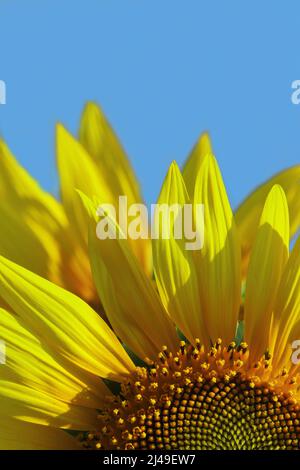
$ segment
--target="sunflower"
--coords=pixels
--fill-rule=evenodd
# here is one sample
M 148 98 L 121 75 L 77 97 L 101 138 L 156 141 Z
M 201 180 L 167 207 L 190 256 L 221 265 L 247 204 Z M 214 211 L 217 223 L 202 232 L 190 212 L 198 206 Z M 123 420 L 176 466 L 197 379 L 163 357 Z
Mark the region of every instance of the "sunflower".
M 78 141 L 59 123 L 56 130 L 56 148 L 57 162 L 60 178 L 60 202 L 44 191 L 17 161 L 4 141 L 0 139 L 0 212 L 2 223 L 0 246 L 0 253 L 17 263 L 75 293 L 95 308 L 99 308 L 97 295 L 91 274 L 87 250 L 86 229 L 82 205 L 74 189 L 78 189 L 89 195 L 98 195 L 102 202 L 111 203 L 117 207 L 119 195 L 126 194 L 129 204 L 143 202 L 140 189 L 125 153 L 100 109 L 95 104 L 88 104 L 82 116 Z M 150 275 L 151 245 L 148 240 L 135 240 L 132 247 L 144 270 Z
M 60 123 L 57 127 L 56 147 L 57 161 L 60 178 L 60 201 L 41 189 L 37 183 L 16 160 L 4 141 L 0 139 L 0 214 L 1 220 L 0 251 L 2 255 L 80 296 L 85 301 L 102 313 L 90 268 L 86 231 L 85 213 L 75 188 L 91 197 L 96 195 L 100 203 L 112 203 L 117 209 L 119 195 L 127 195 L 128 204 L 143 203 L 139 185 L 125 152 L 100 108 L 95 103 L 88 103 L 83 111 L 77 140 Z M 290 211 L 292 237 L 300 226 L 300 166 L 295 166 L 278 174 L 259 187 L 242 203 L 235 213 L 237 228 L 241 240 L 242 254 L 242 271 L 245 278 L 249 259 L 265 198 L 274 184 L 281 184 L 286 194 Z M 208 134 L 204 133 L 199 139 L 189 156 L 182 170 L 183 177 L 189 194 L 193 197 L 196 176 L 205 154 L 213 152 Z M 148 239 L 129 240 L 131 247 L 146 274 L 151 278 L 153 274 L 151 247 Z
M 244 329 L 237 338 L 239 308 L 241 300 L 241 252 L 237 228 L 218 166 L 213 155 L 207 154 L 202 160 L 195 179 L 193 195 L 189 195 L 184 179 L 176 163 L 172 163 L 162 187 L 158 202 L 170 204 L 201 203 L 205 208 L 205 237 L 203 249 L 196 251 L 185 250 L 184 240 L 159 238 L 153 241 L 153 262 L 156 281 L 155 286 L 142 268 L 127 239 L 121 236 L 99 240 L 95 232 L 97 221 L 94 201 L 82 195 L 88 228 L 88 244 L 93 276 L 98 293 L 112 328 L 85 302 L 77 296 L 5 258 L 0 257 L 0 295 L 9 307 L 1 310 L 0 336 L 6 342 L 7 362 L 0 369 L 0 409 L 1 421 L 0 440 L 2 448 L 170 449 L 300 449 L 300 411 L 299 366 L 291 361 L 292 343 L 299 338 L 300 272 L 300 238 L 289 255 L 290 224 L 287 201 L 283 189 L 277 184 L 269 190 L 260 218 L 249 263 L 244 306 Z M 108 215 L 110 229 L 120 234 L 118 222 Z

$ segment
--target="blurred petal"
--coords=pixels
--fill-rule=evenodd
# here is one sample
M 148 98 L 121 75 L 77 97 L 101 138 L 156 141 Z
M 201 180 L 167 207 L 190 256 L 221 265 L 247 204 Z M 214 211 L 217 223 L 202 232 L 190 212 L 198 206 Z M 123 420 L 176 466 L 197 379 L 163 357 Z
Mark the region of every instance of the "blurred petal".
M 83 245 L 86 245 L 87 239 L 86 215 L 81 203 L 76 192 L 76 188 L 91 197 L 101 192 L 102 197 L 105 202 L 109 203 L 113 202 L 111 191 L 104 177 L 101 177 L 95 164 L 81 144 L 77 142 L 63 126 L 57 125 L 57 159 L 61 185 L 61 198 L 67 214 L 71 222 L 72 229 L 75 230 Z
M 0 253 L 40 275 L 48 278 L 55 282 L 60 283 L 61 257 L 59 240 L 60 234 L 66 227 L 67 221 L 62 207 L 53 197 L 42 190 L 34 179 L 19 164 L 13 156 L 4 142 L 0 139 L 0 214 L 1 218 Z
M 220 337 L 226 343 L 231 342 L 235 336 L 237 323 L 241 292 L 240 265 L 240 247 L 235 224 L 233 216 L 219 168 L 215 159 L 212 155 L 207 155 L 203 161 L 196 180 L 194 204 L 204 204 L 204 245 L 199 254 L 199 268 L 200 290 L 202 305 L 202 310 L 205 314 L 205 320 L 210 337 L 213 342 Z
M 127 195 L 129 204 L 142 201 L 139 185 L 124 150 L 99 106 L 91 102 L 86 105 L 83 113 L 81 123 L 79 134 L 80 141 L 92 158 L 98 169 L 99 173 L 103 174 L 110 188 L 113 188 L 115 195 Z M 89 193 L 82 189 L 88 196 Z
M 61 196 L 70 224 L 69 229 L 66 235 L 66 242 L 64 246 L 66 257 L 63 269 L 63 273 L 66 287 L 79 295 L 89 303 L 94 304 L 97 296 L 91 273 L 88 257 L 87 242 L 87 220 L 86 215 L 76 191 L 77 188 L 91 196 L 100 193 L 105 201 L 109 203 L 112 202 L 112 194 L 103 176 L 99 174 L 96 166 L 90 156 L 79 142 L 62 126 L 58 124 L 57 129 L 57 158 L 61 187 Z
M 288 260 L 289 244 L 289 219 L 287 203 L 285 195 L 281 187 L 276 184 L 270 192 L 267 198 L 262 214 L 256 238 L 251 255 L 247 278 L 247 282 L 245 304 L 245 341 L 251 345 L 251 355 L 254 360 L 258 360 L 270 346 L 270 333 L 273 309 L 283 271 Z
M 143 203 L 139 184 L 126 154 L 114 132 L 99 106 L 94 103 L 89 102 L 86 106 L 83 113 L 79 133 L 79 140 L 92 158 L 98 173 L 105 181 L 112 193 L 113 202 L 117 211 L 119 205 L 118 196 L 126 196 L 128 205 Z M 146 273 L 151 276 L 152 270 L 151 244 L 149 239 L 139 239 L 137 240 L 130 240 L 130 244 L 134 252 L 140 261 Z M 79 185 L 75 186 L 88 196 L 97 196 L 101 204 L 111 202 L 103 192 L 103 184 L 101 183 L 98 188 L 97 192 L 92 193 L 91 188 L 84 188 Z
M 0 218 L 1 222 L 0 241 L 0 253 L 9 259 L 16 262 L 21 265 L 46 278 L 57 278 L 58 272 L 53 271 L 59 267 L 59 254 L 57 250 L 53 250 L 53 256 L 50 261 L 49 245 L 48 242 L 51 243 L 51 234 L 44 233 L 43 240 L 38 236 L 37 232 L 33 227 L 28 225 L 19 217 L 19 213 L 14 210 L 3 202 L 0 205 Z
M 188 339 L 193 343 L 197 337 L 204 343 L 209 342 L 204 325 L 199 296 L 199 286 L 193 251 L 187 249 L 187 244 L 192 242 L 184 237 L 184 225 L 189 214 L 183 211 L 184 206 L 190 203 L 183 179 L 177 164 L 173 162 L 170 167 L 162 188 L 158 201 L 154 221 L 159 238 L 153 241 L 153 253 L 155 274 L 159 292 L 165 307 L 171 317 Z M 165 207 L 176 209 L 172 218 L 171 211 L 167 215 L 167 220 L 160 216 L 160 211 Z M 175 238 L 175 228 L 179 220 L 182 238 Z M 190 223 L 194 223 L 192 211 Z M 167 229 L 169 236 L 164 238 Z
M 235 213 L 235 218 L 242 246 L 242 267 L 243 275 L 245 277 L 248 265 L 250 253 L 253 245 L 263 207 L 267 196 L 272 187 L 276 184 L 280 185 L 284 191 L 287 199 L 289 209 L 290 221 L 290 238 L 295 235 L 300 226 L 300 166 L 298 165 L 283 171 L 274 176 L 251 193 L 238 208 Z
M 26 326 L 30 328 L 42 341 L 46 341 L 48 346 L 67 361 L 80 367 L 84 370 L 104 378 L 109 378 L 117 380 L 129 374 L 134 367 L 115 335 L 98 314 L 79 298 L 0 256 L 0 294 L 9 305 L 20 317 Z
M 90 305 L 94 307 L 98 311 L 99 307 L 97 294 L 92 277 L 89 260 L 87 252 L 87 248 L 81 245 L 79 237 L 75 237 L 77 231 L 73 231 L 72 227 L 69 227 L 62 238 L 61 243 L 63 254 L 63 261 L 61 270 L 62 282 L 63 287 L 77 295 Z

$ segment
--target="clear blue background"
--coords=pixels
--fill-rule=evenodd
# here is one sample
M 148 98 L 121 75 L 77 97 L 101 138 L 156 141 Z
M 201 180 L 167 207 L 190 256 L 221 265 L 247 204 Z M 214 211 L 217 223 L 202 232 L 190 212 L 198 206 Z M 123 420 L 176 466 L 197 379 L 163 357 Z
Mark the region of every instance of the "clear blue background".
M 147 203 L 155 202 L 163 178 L 170 162 L 175 159 L 181 164 L 202 130 L 208 129 L 234 206 L 258 183 L 282 168 L 300 162 L 300 106 L 291 104 L 291 82 L 300 78 L 300 2 L 220 0 L 216 1 L 188 0 L 0 0 L 0 78 L 7 83 L 7 104 L 0 107 L 0 131 L 20 161 L 41 183 L 47 190 L 57 193 L 58 181 L 55 167 L 54 140 L 55 121 L 62 121 L 73 133 L 77 130 L 80 113 L 86 100 L 96 100 L 100 103 L 123 143 L 141 181 Z

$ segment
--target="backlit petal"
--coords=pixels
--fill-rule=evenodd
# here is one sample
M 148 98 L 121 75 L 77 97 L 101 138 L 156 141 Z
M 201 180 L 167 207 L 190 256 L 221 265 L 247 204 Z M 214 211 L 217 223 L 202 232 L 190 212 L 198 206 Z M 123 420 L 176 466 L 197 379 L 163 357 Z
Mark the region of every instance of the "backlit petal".
M 290 357 L 291 351 L 291 341 L 300 339 L 294 333 L 299 332 L 300 310 L 300 239 L 299 237 L 292 251 L 282 276 L 282 280 L 278 290 L 278 293 L 274 310 L 274 333 L 273 333 L 274 367 L 285 366 L 291 365 L 289 356 L 288 360 L 289 362 L 287 365 L 287 352 Z
M 42 342 L 25 328 L 20 318 L 0 308 L 0 339 L 5 342 L 6 359 L 5 364 L 2 364 L 0 370 L 1 374 L 1 378 L 23 384 L 54 397 L 65 402 L 100 409 L 106 396 L 110 394 L 108 389 L 98 377 L 85 371 L 81 368 L 71 364 L 62 357 L 49 349 L 45 341 Z
M 193 343 L 197 337 L 205 344 L 208 340 L 201 310 L 199 294 L 199 285 L 193 250 L 188 248 L 194 241 L 185 237 L 184 228 L 189 227 L 193 231 L 193 212 L 188 213 L 187 208 L 190 203 L 183 179 L 177 165 L 174 161 L 170 167 L 162 188 L 157 204 L 154 221 L 158 238 L 153 240 L 153 254 L 156 279 L 161 298 L 169 314 L 187 338 Z M 176 234 L 175 230 L 180 230 L 181 233 Z
M 22 384 L 0 378 L 0 420 L 2 415 L 8 416 L 22 421 L 67 429 L 84 430 L 88 430 L 95 429 L 97 421 L 97 414 L 96 410 L 89 408 L 66 403 L 55 398 L 50 395 L 30 388 Z
M 270 346 L 270 334 L 273 310 L 276 297 L 284 268 L 288 259 L 289 245 L 289 222 L 287 202 L 284 192 L 280 186 L 275 185 L 270 192 L 267 198 L 262 214 L 256 238 L 251 255 L 247 278 L 244 316 L 245 324 L 245 341 L 251 345 L 251 355 L 254 360 L 258 360 Z
M 242 246 L 242 267 L 244 277 L 248 266 L 250 253 L 253 245 L 264 203 L 268 194 L 272 187 L 276 184 L 280 185 L 283 189 L 286 195 L 289 209 L 290 221 L 290 237 L 293 237 L 299 228 L 300 224 L 300 166 L 298 165 L 283 171 L 274 176 L 252 192 L 238 208 L 235 212 L 235 218 Z
M 39 339 L 67 360 L 87 371 L 105 378 L 118 379 L 125 376 L 133 369 L 133 365 L 114 334 L 105 322 L 101 319 L 97 313 L 78 297 L 0 256 L 0 295 L 20 317 L 26 326 L 37 335 Z
M 240 247 L 235 224 L 221 174 L 216 161 L 212 155 L 207 155 L 202 163 L 196 180 L 194 204 L 204 204 L 204 245 L 199 254 L 199 273 L 202 310 L 205 314 L 205 320 L 210 337 L 213 342 L 218 338 L 222 338 L 226 344 L 232 341 L 235 336 L 241 292 L 240 267 Z
M 196 144 L 192 150 L 185 163 L 182 171 L 183 177 L 189 194 L 192 200 L 194 196 L 196 178 L 204 157 L 208 154 L 212 154 L 212 147 L 209 135 L 206 132 L 201 135 Z

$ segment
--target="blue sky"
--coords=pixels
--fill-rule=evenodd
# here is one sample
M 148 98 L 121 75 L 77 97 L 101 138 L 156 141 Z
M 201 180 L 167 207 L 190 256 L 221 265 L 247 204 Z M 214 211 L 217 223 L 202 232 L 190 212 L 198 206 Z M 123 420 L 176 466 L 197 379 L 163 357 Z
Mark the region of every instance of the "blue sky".
M 147 203 L 155 202 L 163 178 L 171 161 L 175 159 L 181 164 L 201 132 L 206 129 L 210 131 L 214 147 L 228 190 L 232 204 L 236 206 L 252 187 L 280 169 L 300 162 L 300 107 L 291 103 L 291 82 L 300 78 L 299 40 L 300 32 L 300 2 L 249 1 L 155 0 L 0 0 L 0 79 L 5 80 L 7 88 L 7 104 L 0 107 L 0 131 L 19 160 L 40 182 L 46 189 L 55 193 L 58 187 L 54 150 L 54 130 L 56 121 L 62 121 L 73 133 L 77 130 L 80 113 L 85 102 L 92 99 L 100 103 L 126 148 L 143 187 Z

